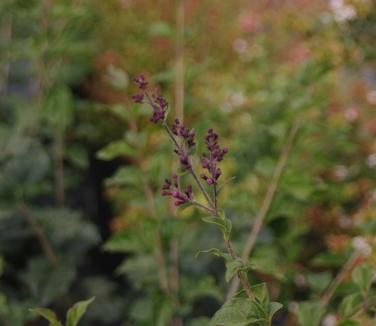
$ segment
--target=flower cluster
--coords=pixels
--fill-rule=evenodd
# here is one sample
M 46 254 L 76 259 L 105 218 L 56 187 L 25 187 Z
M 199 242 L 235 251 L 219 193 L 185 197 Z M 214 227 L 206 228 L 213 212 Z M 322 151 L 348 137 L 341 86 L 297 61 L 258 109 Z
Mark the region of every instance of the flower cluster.
M 179 119 L 176 119 L 170 129 L 165 121 L 163 125 L 167 132 L 174 146 L 174 151 L 178 156 L 182 170 L 191 173 L 209 202 L 211 201 L 209 196 L 196 176 L 190 161 L 190 150 L 196 145 L 195 140 L 195 131 L 186 127 Z M 218 165 L 228 151 L 228 148 L 221 148 L 218 143 L 218 135 L 211 129 L 209 129 L 205 138 L 205 143 L 209 152 L 204 154 L 201 161 L 201 166 L 208 172 L 201 174 L 201 178 L 209 185 L 216 185 L 219 178 L 222 172 Z M 149 95 L 148 90 L 148 83 L 144 76 L 141 75 L 134 79 L 141 93 L 133 95 L 133 100 L 137 103 L 145 103 L 151 106 L 153 110 L 153 114 L 150 120 L 155 123 L 165 120 L 168 104 L 166 100 L 161 95 Z M 192 187 L 188 186 L 183 192 L 180 188 L 177 177 L 175 174 L 170 182 L 167 178 L 163 187 L 162 195 L 167 196 L 172 196 L 175 200 L 175 206 L 184 204 L 192 199 Z
M 218 162 L 223 160 L 224 155 L 228 153 L 228 148 L 221 148 L 218 143 L 218 135 L 212 130 L 214 129 L 209 129 L 205 138 L 205 142 L 207 146 L 209 153 L 203 155 L 201 162 L 202 167 L 208 171 L 208 175 L 204 174 L 201 174 L 201 178 L 205 180 L 209 185 L 213 185 L 217 184 L 217 181 L 222 173 L 221 169 L 217 167 Z
M 171 128 L 172 133 L 175 135 L 182 138 L 186 144 L 188 148 L 191 148 L 195 146 L 195 142 L 194 138 L 195 136 L 195 132 L 194 130 L 190 130 L 183 125 L 180 121 L 179 119 L 175 119 L 174 123 Z
M 153 111 L 152 117 L 150 119 L 152 122 L 157 123 L 160 121 L 164 121 L 166 113 L 168 107 L 168 103 L 162 96 L 153 94 L 151 97 L 148 93 L 147 90 L 148 83 L 143 74 L 134 79 L 134 81 L 137 85 L 141 92 L 136 94 L 131 97 L 137 103 L 148 103 L 152 107 Z
M 193 199 L 192 190 L 192 186 L 190 185 L 187 186 L 183 192 L 179 186 L 178 177 L 175 173 L 172 178 L 172 181 L 168 179 L 166 179 L 162 188 L 162 196 L 170 196 L 174 198 L 174 204 L 175 206 L 179 206 L 184 204 L 187 203 Z

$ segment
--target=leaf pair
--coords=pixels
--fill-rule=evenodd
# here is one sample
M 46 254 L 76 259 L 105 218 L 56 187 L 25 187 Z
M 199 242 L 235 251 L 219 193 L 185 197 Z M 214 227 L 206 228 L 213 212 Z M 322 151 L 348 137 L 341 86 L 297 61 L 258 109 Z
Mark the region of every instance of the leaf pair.
M 93 297 L 87 300 L 78 302 L 71 307 L 68 311 L 66 317 L 66 326 L 77 326 L 78 322 L 80 321 L 82 317 L 85 313 L 89 305 L 94 301 L 95 297 Z M 49 321 L 50 326 L 64 326 L 58 319 L 55 313 L 49 309 L 45 308 L 38 308 L 34 309 L 29 309 Z

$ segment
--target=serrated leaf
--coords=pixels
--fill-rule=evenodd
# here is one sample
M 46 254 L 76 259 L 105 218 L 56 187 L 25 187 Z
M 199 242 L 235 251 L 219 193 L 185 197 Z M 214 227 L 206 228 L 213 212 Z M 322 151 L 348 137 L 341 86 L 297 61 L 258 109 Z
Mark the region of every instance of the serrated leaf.
M 76 326 L 82 317 L 85 313 L 89 305 L 94 301 L 95 297 L 93 297 L 87 300 L 75 303 L 68 311 L 67 314 L 67 321 L 66 326 Z
M 50 325 L 51 326 L 62 326 L 61 322 L 58 319 L 56 315 L 52 310 L 45 308 L 37 308 L 33 309 L 30 309 L 30 311 L 35 313 L 39 315 L 49 321 Z
M 361 294 L 359 293 L 355 293 L 345 297 L 342 301 L 340 307 L 340 311 L 342 315 L 346 318 L 350 317 L 359 307 L 362 303 L 363 302 L 363 298 Z
M 363 264 L 361 265 L 356 267 L 352 273 L 352 278 L 354 282 L 359 288 L 364 297 L 365 296 L 366 296 L 369 291 L 370 288 L 373 281 L 375 270 L 371 265 L 367 264 Z

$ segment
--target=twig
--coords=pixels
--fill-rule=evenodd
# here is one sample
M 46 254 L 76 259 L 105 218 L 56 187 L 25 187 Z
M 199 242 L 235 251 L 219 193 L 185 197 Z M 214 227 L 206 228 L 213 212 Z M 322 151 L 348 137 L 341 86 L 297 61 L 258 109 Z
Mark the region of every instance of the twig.
M 253 296 L 250 285 L 248 279 L 247 275 L 240 271 L 238 272 L 237 273 L 237 278 L 234 278 L 241 282 L 244 289 L 248 297 L 252 298 Z M 225 244 L 227 251 L 232 259 L 236 261 L 237 257 L 233 250 L 231 241 L 229 240 L 225 240 Z
M 53 148 L 53 156 L 55 167 L 54 171 L 55 183 L 55 200 L 57 205 L 63 205 L 65 196 L 64 191 L 64 129 L 56 128 L 54 137 Z
M 189 172 L 192 176 L 194 179 L 196 183 L 199 187 L 201 191 L 205 197 L 208 203 L 211 207 L 213 209 L 216 211 L 213 207 L 213 203 L 210 197 L 205 188 L 198 177 L 192 166 L 191 168 L 189 171 Z
M 166 266 L 166 261 L 163 248 L 163 244 L 161 234 L 158 228 L 155 233 L 155 241 L 156 245 L 155 252 L 155 257 L 157 265 L 160 286 L 162 291 L 169 295 L 169 289 L 167 273 Z M 148 208 L 151 215 L 155 218 L 157 217 L 154 199 L 153 193 L 151 189 L 150 184 L 144 179 L 144 190 L 147 200 Z
M 55 254 L 49 241 L 45 235 L 43 229 L 42 229 L 26 204 L 22 202 L 19 206 L 20 210 L 25 217 L 31 228 L 35 236 L 39 242 L 42 249 L 47 259 L 52 266 L 57 266 L 58 262 L 58 260 Z
M 356 262 L 361 256 L 362 255 L 358 252 L 354 252 L 349 258 L 338 273 L 334 279 L 329 285 L 322 295 L 320 299 L 321 304 L 324 305 L 328 304 L 337 288 L 343 281 L 347 275 L 354 267 Z
M 268 188 L 267 192 L 264 198 L 260 209 L 255 221 L 246 241 L 245 245 L 243 249 L 242 258 L 243 263 L 246 264 L 253 248 L 256 242 L 265 218 L 268 212 L 272 202 L 278 186 L 280 179 L 285 168 L 294 139 L 300 124 L 297 120 L 293 125 L 288 135 L 285 146 L 283 148 L 281 153 L 276 167 L 271 181 Z M 239 286 L 239 279 L 234 278 L 231 283 L 228 291 L 226 296 L 227 300 L 233 297 L 237 290 Z

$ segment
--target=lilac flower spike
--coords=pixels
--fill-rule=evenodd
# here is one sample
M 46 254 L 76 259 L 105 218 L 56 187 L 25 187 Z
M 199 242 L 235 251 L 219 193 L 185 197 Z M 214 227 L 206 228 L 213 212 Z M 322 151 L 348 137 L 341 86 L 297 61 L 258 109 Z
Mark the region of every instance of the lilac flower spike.
M 161 95 L 157 95 L 150 96 L 147 90 L 148 83 L 144 75 L 140 75 L 133 80 L 137 85 L 141 92 L 132 96 L 132 99 L 137 103 L 141 104 L 146 103 L 151 106 L 153 111 L 152 116 L 150 119 L 153 123 L 157 123 L 165 120 L 166 112 L 168 107 L 168 103 Z
M 206 181 L 208 185 L 216 185 L 219 178 L 222 173 L 221 169 L 217 167 L 218 162 L 223 160 L 224 155 L 228 153 L 228 148 L 221 148 L 218 143 L 218 135 L 212 130 L 214 129 L 209 129 L 205 138 L 205 142 L 207 146 L 209 153 L 203 155 L 201 162 L 201 166 L 208 171 L 208 175 L 204 174 L 201 174 L 201 178 Z

